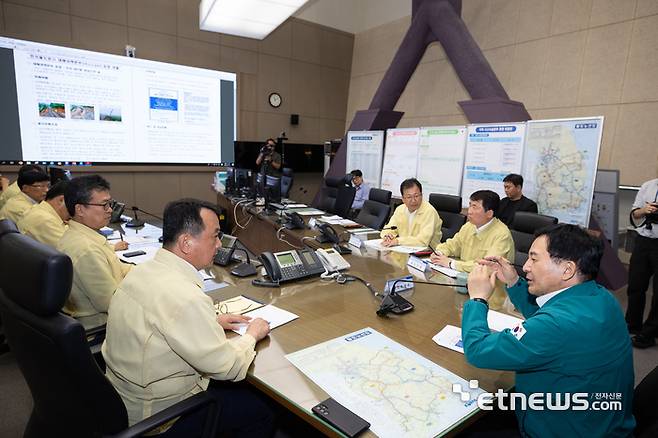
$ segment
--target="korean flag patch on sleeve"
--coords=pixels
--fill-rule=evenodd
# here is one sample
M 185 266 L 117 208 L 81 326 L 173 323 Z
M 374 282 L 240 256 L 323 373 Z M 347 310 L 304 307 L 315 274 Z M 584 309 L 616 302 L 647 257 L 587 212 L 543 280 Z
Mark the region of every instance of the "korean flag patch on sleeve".
M 523 323 L 519 323 L 510 329 L 510 333 L 518 340 L 522 340 L 521 339 L 526 333 L 527 332 L 523 325 Z

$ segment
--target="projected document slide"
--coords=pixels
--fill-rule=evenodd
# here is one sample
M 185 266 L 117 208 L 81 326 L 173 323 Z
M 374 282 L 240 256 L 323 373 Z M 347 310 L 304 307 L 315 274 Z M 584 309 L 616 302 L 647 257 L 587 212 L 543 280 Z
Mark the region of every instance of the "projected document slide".
M 222 128 L 232 131 L 230 141 L 234 140 L 235 74 L 182 66 L 8 39 L 0 37 L 0 50 L 4 66 L 9 51 L 12 55 L 18 116 L 19 146 L 20 156 L 0 156 L 0 160 L 17 158 L 26 161 L 74 161 L 128 163 L 216 163 L 221 161 Z M 225 80 L 233 84 L 232 96 L 220 96 Z M 11 120 L 4 120 L 0 126 L 11 130 Z M 226 116 L 230 123 L 221 124 L 221 119 Z M 9 68 L 3 66 L 4 78 Z M 3 84 L 3 91 L 11 85 Z

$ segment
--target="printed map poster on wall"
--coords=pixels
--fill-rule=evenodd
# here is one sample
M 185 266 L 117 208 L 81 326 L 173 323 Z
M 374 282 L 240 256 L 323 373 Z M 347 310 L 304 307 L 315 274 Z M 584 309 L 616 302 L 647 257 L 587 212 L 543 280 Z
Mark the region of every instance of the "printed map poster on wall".
M 424 199 L 428 199 L 431 193 L 459 195 L 462 179 L 467 130 L 466 126 L 446 126 L 444 127 L 421 127 L 419 136 L 418 159 L 416 176 L 423 186 Z
M 383 150 L 384 131 L 348 131 L 346 166 L 346 173 L 359 168 L 362 172 L 365 183 L 372 187 L 379 187 L 381 182 Z
M 400 196 L 399 187 L 403 180 L 416 176 L 419 136 L 420 128 L 401 128 L 387 130 L 381 186 L 382 189 L 391 191 L 394 196 Z
M 468 133 L 462 187 L 461 193 L 463 206 L 468 207 L 470 194 L 477 190 L 487 189 L 498 193 L 501 197 L 505 197 L 502 180 L 509 173 L 520 173 L 522 165 L 524 138 L 526 128 L 525 123 L 507 123 L 505 124 L 477 124 L 468 126 Z
M 527 123 L 525 154 L 522 173 L 524 177 L 524 195 L 537 202 L 539 213 L 556 217 L 562 222 L 588 226 L 604 120 L 602 116 L 589 118 L 531 121 Z

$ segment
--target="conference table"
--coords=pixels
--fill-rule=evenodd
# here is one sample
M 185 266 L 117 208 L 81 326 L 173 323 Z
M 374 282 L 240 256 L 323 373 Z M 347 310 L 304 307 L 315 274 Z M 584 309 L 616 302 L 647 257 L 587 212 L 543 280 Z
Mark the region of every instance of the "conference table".
M 381 317 L 375 314 L 381 302 L 362 283 L 355 281 L 342 284 L 317 278 L 312 278 L 284 284 L 277 288 L 267 288 L 252 286 L 250 278 L 237 278 L 229 275 L 224 268 L 214 267 L 215 274 L 231 285 L 209 293 L 214 300 L 224 300 L 241 294 L 295 313 L 299 318 L 273 330 L 267 338 L 257 344 L 257 356 L 248 373 L 247 381 L 323 433 L 330 436 L 342 436 L 338 431 L 315 417 L 310 408 L 329 397 L 326 393 L 285 358 L 286 355 L 367 327 L 374 329 L 396 342 L 405 346 L 429 360 L 467 380 L 477 379 L 484 390 L 494 392 L 499 388 L 507 390 L 513 386 L 513 372 L 478 369 L 468 364 L 463 354 L 439 346 L 431 338 L 448 324 L 460 327 L 463 304 L 469 298 L 454 287 L 437 285 L 419 284 L 402 294 L 415 306 L 414 310 L 406 314 Z M 303 243 L 318 247 L 323 246 L 308 238 L 318 234 L 315 230 L 283 230 L 278 216 L 266 214 L 258 207 L 234 208 L 237 201 L 218 193 L 218 205 L 226 209 L 233 234 L 253 253 L 288 250 Z M 347 272 L 370 282 L 377 291 L 382 291 L 387 280 L 403 277 L 412 273 L 416 279 L 436 283 L 455 283 L 453 279 L 435 271 L 423 272 L 407 267 L 408 254 L 404 254 L 350 246 L 354 254 L 344 256 L 351 266 Z M 452 435 L 485 413 L 479 411 L 474 415 L 462 420 L 443 433 Z M 236 216 L 244 228 L 235 225 Z M 367 431 L 364 436 L 374 436 L 373 432 Z

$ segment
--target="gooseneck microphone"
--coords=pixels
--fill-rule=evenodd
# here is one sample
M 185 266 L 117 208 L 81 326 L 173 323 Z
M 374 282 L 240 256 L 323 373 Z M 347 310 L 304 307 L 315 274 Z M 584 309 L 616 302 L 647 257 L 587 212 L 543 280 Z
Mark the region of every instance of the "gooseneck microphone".
M 397 283 L 402 282 L 417 284 L 426 284 L 436 286 L 446 286 L 455 287 L 455 286 L 467 288 L 467 285 L 461 285 L 446 283 L 438 283 L 426 281 L 415 280 L 411 280 L 403 278 L 396 279 L 391 286 L 390 291 L 382 300 L 380 307 L 375 313 L 379 316 L 385 316 L 389 313 L 400 314 L 408 312 L 414 309 L 413 304 L 402 297 L 397 293 L 396 288 Z

